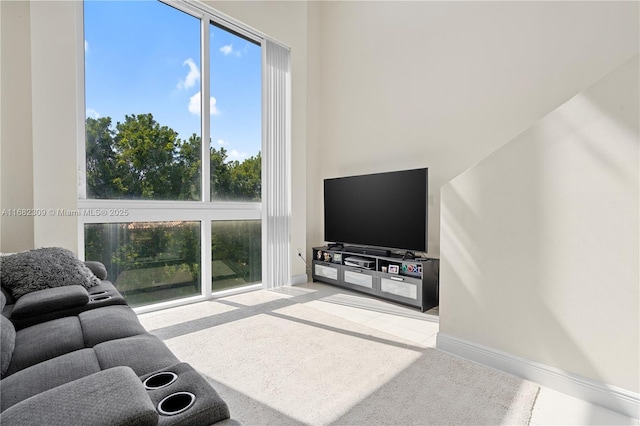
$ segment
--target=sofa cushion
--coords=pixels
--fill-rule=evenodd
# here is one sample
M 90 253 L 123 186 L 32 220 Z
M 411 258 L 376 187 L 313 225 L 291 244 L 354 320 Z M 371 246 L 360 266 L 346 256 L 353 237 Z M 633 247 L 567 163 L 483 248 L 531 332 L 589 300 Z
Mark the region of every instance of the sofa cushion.
M 120 366 L 128 366 L 132 368 L 138 376 L 141 376 L 168 366 L 171 366 L 180 362 L 164 343 L 158 337 L 148 334 L 113 340 L 98 344 L 93 348 L 101 366 L 104 369 Z
M 39 324 L 20 330 L 16 334 L 16 342 L 10 365 L 7 374 L 13 374 L 18 371 L 36 364 L 70 352 L 85 348 L 84 340 L 79 319 L 76 317 L 66 317 L 55 320 Z
M 21 297 L 16 302 L 12 314 L 12 319 L 21 319 L 46 313 L 84 305 L 89 302 L 89 294 L 84 286 L 76 285 L 63 286 L 65 287 L 49 288 L 29 293 Z
M 146 329 L 141 325 L 135 312 L 127 306 L 108 306 L 98 309 L 91 310 L 80 313 L 78 316 L 82 330 L 86 347 L 92 347 L 103 342 L 147 333 Z
M 99 280 L 84 263 L 79 260 L 70 250 L 56 247 L 38 249 L 0 257 L 0 279 L 1 285 L 7 288 L 16 299 L 28 293 L 43 289 L 78 284 L 88 288 L 98 284 Z
M 140 381 L 133 371 L 126 367 L 117 367 L 75 380 L 44 392 L 13 406 L 2 413 L 2 424 L 7 426 L 16 425 L 24 426 L 57 425 L 67 425 L 71 424 L 101 426 L 119 426 L 154 425 L 158 423 L 158 414 Z
M 8 370 L 14 350 L 15 344 L 16 332 L 14 327 L 10 320 L 5 317 L 0 315 L 0 377 L 4 378 L 4 377 Z
M 3 379 L 0 383 L 2 390 L 0 394 L 0 410 L 4 411 L 11 406 L 37 394 L 88 375 L 101 371 L 100 365 L 95 354 L 92 349 L 85 349 L 72 352 L 29 367 Z

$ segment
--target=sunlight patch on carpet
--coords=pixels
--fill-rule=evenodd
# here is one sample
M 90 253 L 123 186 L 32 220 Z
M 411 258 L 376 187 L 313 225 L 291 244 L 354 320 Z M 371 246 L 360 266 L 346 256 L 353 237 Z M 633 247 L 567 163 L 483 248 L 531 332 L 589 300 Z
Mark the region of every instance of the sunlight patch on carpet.
M 538 386 L 506 374 L 403 339 L 303 304 L 275 306 L 268 298 L 255 294 L 244 301 L 251 305 L 246 314 L 208 328 L 189 330 L 165 341 L 177 356 L 222 386 L 221 395 L 229 405 L 233 418 L 246 425 L 293 424 L 323 425 L 336 424 L 493 424 L 527 424 Z M 259 300 L 266 301 L 262 310 Z

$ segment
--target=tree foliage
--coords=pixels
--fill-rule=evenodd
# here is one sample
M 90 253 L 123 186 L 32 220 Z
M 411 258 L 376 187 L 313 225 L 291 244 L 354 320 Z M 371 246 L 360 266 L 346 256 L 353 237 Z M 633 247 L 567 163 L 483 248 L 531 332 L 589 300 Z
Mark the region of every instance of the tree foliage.
M 169 127 L 160 125 L 150 114 L 126 115 L 124 122 L 118 122 L 113 129 L 111 117 L 96 118 L 86 118 L 86 139 L 87 191 L 89 198 L 102 199 L 198 200 L 202 198 L 200 193 L 201 165 L 201 137 L 193 134 L 186 140 L 180 139 L 178 133 Z M 242 161 L 229 161 L 226 149 L 210 147 L 210 180 L 212 200 L 221 201 L 261 201 L 261 153 Z
M 95 119 L 91 118 L 87 118 L 86 125 L 86 165 L 87 187 L 89 195 L 93 198 L 119 198 L 113 190 L 112 183 L 117 176 L 116 165 L 116 154 L 113 141 L 114 133 L 111 129 L 111 119 L 107 117 Z

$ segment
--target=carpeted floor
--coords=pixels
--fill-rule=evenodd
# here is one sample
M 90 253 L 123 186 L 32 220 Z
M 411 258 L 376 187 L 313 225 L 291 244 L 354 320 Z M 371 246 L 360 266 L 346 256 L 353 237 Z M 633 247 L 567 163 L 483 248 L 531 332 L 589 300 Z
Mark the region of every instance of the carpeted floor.
M 162 338 L 181 360 L 189 363 L 207 378 L 229 405 L 233 419 L 245 425 L 472 425 L 528 424 L 538 388 L 535 384 L 517 378 L 316 309 L 306 303 L 319 300 L 312 292 L 299 297 L 275 292 L 257 291 L 173 309 L 141 315 L 141 320 L 148 329 Z

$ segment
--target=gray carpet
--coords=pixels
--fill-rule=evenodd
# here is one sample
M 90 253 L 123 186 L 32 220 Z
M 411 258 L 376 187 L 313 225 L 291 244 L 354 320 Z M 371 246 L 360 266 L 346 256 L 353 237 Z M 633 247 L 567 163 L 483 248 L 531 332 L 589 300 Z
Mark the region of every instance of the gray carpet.
M 305 304 L 314 299 L 321 301 L 321 295 L 292 296 L 274 292 L 259 291 L 163 311 L 141 315 L 141 320 L 146 327 L 164 340 L 180 359 L 190 364 L 208 378 L 229 405 L 233 419 L 244 425 L 473 425 L 528 424 L 538 388 L 535 384 L 324 312 Z

